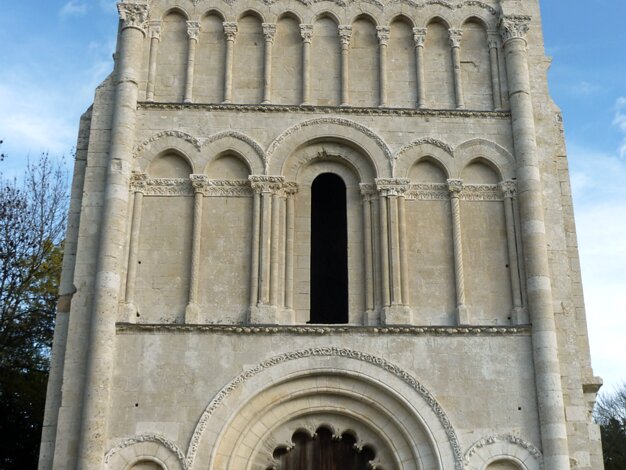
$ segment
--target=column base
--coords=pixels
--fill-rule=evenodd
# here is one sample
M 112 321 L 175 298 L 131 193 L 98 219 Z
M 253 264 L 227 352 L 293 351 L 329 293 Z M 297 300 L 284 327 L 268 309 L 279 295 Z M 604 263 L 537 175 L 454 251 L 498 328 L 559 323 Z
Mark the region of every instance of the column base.
M 375 326 L 380 325 L 380 315 L 378 311 L 374 309 L 370 310 L 366 310 L 364 313 L 363 324 L 365 326 Z
M 521 307 L 517 307 L 512 309 L 511 314 L 511 321 L 512 325 L 526 325 L 530 323 L 530 321 L 527 309 Z
M 132 303 L 125 303 L 123 308 L 124 308 L 125 317 L 129 323 L 136 323 L 137 319 L 139 316 L 137 307 Z
M 384 307 L 381 313 L 380 323 L 383 325 L 411 325 L 413 320 L 412 316 L 412 312 L 410 308 L 406 306 L 400 305 L 391 305 L 393 306 Z
M 260 103 L 263 105 L 269 105 L 272 103 L 268 100 L 264 100 Z
M 185 311 L 185 324 L 200 324 L 200 309 L 198 305 L 194 303 L 187 304 Z
M 272 305 L 267 305 L 259 304 L 250 308 L 248 320 L 250 324 L 271 325 L 291 325 L 295 324 L 295 314 L 294 310 Z
M 461 326 L 462 325 L 470 325 L 469 315 L 468 310 L 466 305 L 460 305 L 457 307 L 456 314 L 456 319 L 457 325 Z
M 192 101 L 194 100 L 188 98 L 184 99 L 184 103 L 187 104 L 191 104 L 194 102 Z
M 231 104 L 232 102 L 233 101 L 229 99 L 228 100 L 224 100 L 223 99 L 222 104 Z

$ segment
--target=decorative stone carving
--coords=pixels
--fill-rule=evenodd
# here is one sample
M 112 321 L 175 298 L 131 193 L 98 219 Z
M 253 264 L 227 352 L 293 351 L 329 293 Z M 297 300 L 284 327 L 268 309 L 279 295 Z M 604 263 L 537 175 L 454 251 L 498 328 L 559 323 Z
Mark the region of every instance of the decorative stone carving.
M 352 33 L 352 26 L 350 25 L 339 25 L 338 27 L 340 40 L 343 48 L 345 48 L 349 47 Z
M 489 30 L 488 33 L 488 47 L 491 49 L 496 48 L 494 49 L 499 49 L 501 46 L 501 38 L 499 32 L 495 30 Z
M 511 434 L 502 434 L 500 435 L 496 435 L 485 437 L 474 443 L 465 453 L 464 458 L 465 465 L 469 465 L 472 458 L 480 449 L 499 442 L 506 442 L 520 447 L 529 452 L 532 457 L 540 461 L 542 457 L 541 451 L 531 443 L 518 436 Z M 544 468 L 542 464 L 540 468 Z
M 148 18 L 149 8 L 147 4 L 139 3 L 118 3 L 118 12 L 124 28 L 135 28 L 144 31 L 145 24 Z
M 253 139 L 247 135 L 233 130 L 226 131 L 220 132 L 209 137 L 202 145 L 203 147 L 224 138 L 230 137 L 241 141 L 249 145 L 256 152 L 259 157 L 263 162 L 265 168 L 267 168 L 267 158 L 265 152 L 259 144 Z
M 193 195 L 194 191 L 190 180 L 186 178 L 152 178 L 146 180 L 145 190 L 142 192 L 147 196 L 189 196 Z
M 380 178 L 376 180 L 376 186 L 381 195 L 386 197 L 391 196 L 404 196 L 409 187 L 410 180 L 406 179 L 388 179 Z
M 291 196 L 296 195 L 299 189 L 298 186 L 296 182 L 285 182 L 283 186 L 283 189 L 286 196 Z
M 390 28 L 385 26 L 377 26 L 376 28 L 377 32 L 377 36 L 379 41 L 379 44 L 387 46 L 389 41 L 390 35 Z
M 415 140 L 399 149 L 394 156 L 396 159 L 401 155 L 412 148 L 419 146 L 423 144 L 429 144 L 438 147 L 442 149 L 451 155 L 453 155 L 454 152 L 452 147 L 446 143 L 436 138 L 427 137 Z
M 131 438 L 125 439 L 121 442 L 106 452 L 104 459 L 105 464 L 108 464 L 113 456 L 127 447 L 145 442 L 154 442 L 163 446 L 175 454 L 182 466 L 186 469 L 184 454 L 178 446 L 163 436 L 158 434 L 143 434 Z
M 526 35 L 529 29 L 529 24 L 531 20 L 531 16 L 519 15 L 513 15 L 509 16 L 503 16 L 500 21 L 500 33 L 504 42 L 514 39 L 521 39 L 525 40 Z
M 409 185 L 409 188 L 405 194 L 405 198 L 409 200 L 447 200 L 449 196 L 448 185 L 444 183 L 414 183 Z
M 283 176 L 252 175 L 250 175 L 249 179 L 252 189 L 259 194 L 263 193 L 267 193 L 274 194 L 278 192 L 283 188 L 284 180 Z
M 262 23 L 263 34 L 266 42 L 273 42 L 275 36 L 276 30 L 277 27 L 275 23 Z
M 404 382 L 425 399 L 434 414 L 438 417 L 439 421 L 445 432 L 453 453 L 455 462 L 455 470 L 463 470 L 463 460 L 461 447 L 455 431 L 447 415 L 435 397 L 420 383 L 406 371 L 382 358 L 371 354 L 350 349 L 335 347 L 318 347 L 281 354 L 273 357 L 260 363 L 252 368 L 241 373 L 217 393 L 205 410 L 200 418 L 192 437 L 186 459 L 187 466 L 191 468 L 195 458 L 200 440 L 207 427 L 209 420 L 228 396 L 251 378 L 268 368 L 290 361 L 310 357 L 344 357 L 370 363 L 394 375 Z
M 462 34 L 463 36 L 463 31 L 459 29 L 450 29 L 449 32 L 449 38 L 450 46 L 453 48 L 458 48 L 461 46 Z
M 200 22 L 194 21 L 187 21 L 187 30 L 188 38 L 194 40 L 198 40 L 198 39 L 200 32 L 201 27 Z
M 236 35 L 238 30 L 237 23 L 235 22 L 224 22 L 223 24 L 224 32 L 224 36 L 227 42 L 228 41 L 235 41 Z
M 416 48 L 417 47 L 424 47 L 427 32 L 427 28 L 413 28 L 413 36 Z
M 251 197 L 254 193 L 249 181 L 245 180 L 213 180 L 207 179 L 205 186 L 203 188 L 203 192 L 204 196 L 213 197 Z
M 161 30 L 161 21 L 159 20 L 151 20 L 147 22 L 148 28 L 148 33 L 150 38 L 152 39 L 156 39 L 160 40 Z
M 499 184 L 500 188 L 501 191 L 504 198 L 512 198 L 516 197 L 517 191 L 517 185 L 515 181 L 513 180 L 508 180 L 504 181 Z
M 184 132 L 176 130 L 166 130 L 155 134 L 137 146 L 133 154 L 135 158 L 148 147 L 152 143 L 164 137 L 175 137 L 183 140 L 191 144 L 198 150 L 200 150 L 202 145 L 200 140 Z
M 300 24 L 300 32 L 304 43 L 308 43 L 310 44 L 312 39 L 313 33 L 313 25 L 311 24 Z
M 148 177 L 145 173 L 133 172 L 130 181 L 130 185 L 131 191 L 145 193 L 147 185 Z
M 483 185 L 475 184 L 467 184 L 462 186 L 462 191 L 459 196 L 460 200 L 471 201 L 502 201 L 502 194 L 498 185 L 481 184 Z
M 460 194 L 463 190 L 463 181 L 459 179 L 450 179 L 448 180 L 447 181 L 448 189 L 451 197 L 459 197 Z

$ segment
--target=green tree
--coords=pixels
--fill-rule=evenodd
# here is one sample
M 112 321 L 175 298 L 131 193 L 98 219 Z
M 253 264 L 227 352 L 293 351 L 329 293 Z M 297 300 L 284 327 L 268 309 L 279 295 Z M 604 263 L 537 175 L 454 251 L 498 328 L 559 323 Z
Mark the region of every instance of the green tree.
M 605 470 L 622 470 L 626 469 L 626 383 L 624 383 L 613 392 L 602 393 L 598 398 L 594 412 L 594 418 L 601 428 L 602 444 L 604 459 Z
M 62 243 L 68 199 L 67 175 L 62 165 L 54 162 L 45 154 L 36 160 L 28 163 L 22 179 L 7 179 L 0 172 L 0 469 L 36 468 L 43 416 L 50 351 L 53 333 L 56 298 L 62 261 Z

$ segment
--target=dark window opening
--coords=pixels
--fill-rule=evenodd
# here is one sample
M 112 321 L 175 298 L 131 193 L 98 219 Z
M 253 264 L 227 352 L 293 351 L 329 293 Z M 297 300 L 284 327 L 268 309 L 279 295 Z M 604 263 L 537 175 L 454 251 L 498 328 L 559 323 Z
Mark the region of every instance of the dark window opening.
M 284 447 L 279 447 L 274 450 L 273 457 L 280 462 L 280 470 L 366 470 L 372 467 L 368 464 L 377 456 L 374 449 L 368 445 L 360 448 L 356 446 L 356 440 L 352 435 L 345 433 L 341 436 L 334 437 L 331 431 L 321 426 L 312 438 L 306 432 L 295 432 L 292 438 L 294 447 L 289 450 Z
M 346 192 L 345 184 L 339 176 L 329 173 L 319 175 L 313 182 L 311 201 L 311 234 L 310 323 L 323 324 L 339 324 L 348 322 L 348 262 Z

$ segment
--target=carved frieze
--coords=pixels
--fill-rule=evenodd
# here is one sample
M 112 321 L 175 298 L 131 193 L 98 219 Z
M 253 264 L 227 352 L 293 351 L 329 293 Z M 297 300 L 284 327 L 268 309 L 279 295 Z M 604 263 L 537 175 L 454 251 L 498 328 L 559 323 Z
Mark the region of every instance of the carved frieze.
M 265 193 L 268 194 L 275 194 L 283 189 L 284 181 L 284 177 L 280 176 L 260 175 L 249 175 L 249 181 L 252 188 L 256 193 L 261 194 Z
M 459 196 L 460 199 L 466 201 L 503 201 L 502 193 L 498 185 L 484 184 L 465 184 Z
M 405 194 L 405 198 L 409 200 L 430 200 L 432 201 L 437 200 L 447 200 L 449 196 L 447 183 L 414 183 L 409 185 L 409 189 Z

